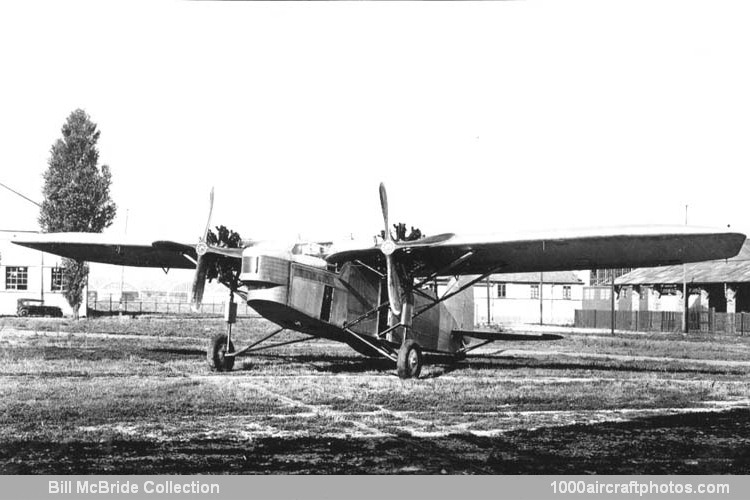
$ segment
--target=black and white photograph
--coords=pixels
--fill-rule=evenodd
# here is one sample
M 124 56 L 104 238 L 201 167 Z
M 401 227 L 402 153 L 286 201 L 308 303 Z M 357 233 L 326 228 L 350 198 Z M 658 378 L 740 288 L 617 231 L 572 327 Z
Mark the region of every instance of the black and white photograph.
M 201 476 L 201 482 L 149 482 L 154 493 L 211 495 L 211 475 L 669 476 L 681 493 L 728 494 L 723 477 L 750 473 L 750 223 L 750 4 L 737 1 L 529 1 L 485 2 L 340 2 L 82 1 L 6 3 L 0 11 L 0 475 Z M 544 483 L 547 494 L 582 493 L 579 482 Z M 60 481 L 43 486 L 48 493 L 85 493 Z M 401 499 L 403 492 L 383 490 L 361 494 Z

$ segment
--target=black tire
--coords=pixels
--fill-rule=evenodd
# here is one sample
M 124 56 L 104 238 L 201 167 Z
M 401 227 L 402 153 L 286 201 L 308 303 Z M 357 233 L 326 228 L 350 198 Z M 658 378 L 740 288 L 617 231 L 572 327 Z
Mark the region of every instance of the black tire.
M 19 316 L 24 317 L 25 317 L 29 315 L 29 311 L 26 309 L 21 309 L 23 310 L 19 311 Z
M 227 334 L 218 334 L 211 339 L 207 353 L 208 364 L 212 370 L 221 372 L 224 371 L 231 371 L 234 365 L 235 357 L 225 357 L 227 342 Z M 229 343 L 229 352 L 234 352 L 234 347 L 231 341 Z
M 399 350 L 397 364 L 397 372 L 399 377 L 403 379 L 416 378 L 418 377 L 421 371 L 423 360 L 421 350 L 415 342 L 411 340 L 404 342 Z

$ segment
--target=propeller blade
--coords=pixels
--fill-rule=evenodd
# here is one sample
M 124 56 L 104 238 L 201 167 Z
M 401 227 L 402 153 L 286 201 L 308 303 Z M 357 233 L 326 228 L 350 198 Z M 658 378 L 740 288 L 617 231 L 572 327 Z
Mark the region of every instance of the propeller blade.
M 402 307 L 400 278 L 395 267 L 395 260 L 393 254 L 396 249 L 397 244 L 393 240 L 390 233 L 387 195 L 384 183 L 381 182 L 379 188 L 380 200 L 385 229 L 384 240 L 380 247 L 381 252 L 384 254 L 386 262 L 386 270 L 388 294 L 390 309 L 393 314 L 400 317 Z
M 205 229 L 201 237 L 205 241 L 208 233 L 209 232 L 212 215 L 214 200 L 214 187 L 212 187 L 210 193 L 210 202 L 208 218 L 207 220 Z
M 392 313 L 398 317 L 400 317 L 402 308 L 400 279 L 397 271 L 395 268 L 395 264 L 393 255 L 386 255 L 387 282 L 389 303 Z
M 383 183 L 381 181 L 379 189 L 381 206 L 384 222 L 385 230 L 384 239 L 389 242 L 391 239 L 388 216 L 388 205 L 386 189 Z
M 195 247 L 197 256 L 195 273 L 193 279 L 191 290 L 191 309 L 195 312 L 199 311 L 204 293 L 206 281 L 206 277 L 208 268 L 208 261 L 205 256 L 207 252 L 208 248 L 207 240 L 210 229 L 214 200 L 214 188 L 212 187 L 210 193 L 209 213 L 204 231 Z
M 205 288 L 208 263 L 204 255 L 199 255 L 196 262 L 196 269 L 193 280 L 191 290 L 191 309 L 195 312 L 199 312 Z

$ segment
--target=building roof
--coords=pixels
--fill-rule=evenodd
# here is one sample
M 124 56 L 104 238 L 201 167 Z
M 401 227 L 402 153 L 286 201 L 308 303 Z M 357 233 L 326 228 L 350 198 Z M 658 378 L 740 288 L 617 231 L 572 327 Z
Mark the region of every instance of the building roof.
M 687 282 L 692 283 L 723 283 L 750 282 L 750 242 L 746 241 L 737 256 L 730 259 L 709 261 L 684 265 Z M 619 285 L 676 284 L 683 282 L 683 265 L 674 265 L 650 268 L 639 268 L 616 279 L 615 283 Z
M 541 280 L 543 273 L 543 282 L 549 284 L 583 284 L 583 281 L 577 276 L 575 272 L 569 271 L 556 271 L 554 272 L 547 272 L 541 273 L 537 272 L 527 273 L 515 273 L 493 274 L 490 279 L 491 282 L 502 283 L 529 283 L 538 284 Z

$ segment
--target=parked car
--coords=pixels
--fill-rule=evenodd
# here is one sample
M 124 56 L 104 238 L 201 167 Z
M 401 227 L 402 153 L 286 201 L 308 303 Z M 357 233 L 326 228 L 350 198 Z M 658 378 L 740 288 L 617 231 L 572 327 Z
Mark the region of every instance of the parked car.
M 63 316 L 62 311 L 58 306 L 45 306 L 43 300 L 37 299 L 30 299 L 26 298 L 17 300 L 17 316 L 44 316 L 61 317 Z

